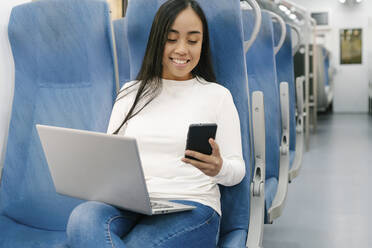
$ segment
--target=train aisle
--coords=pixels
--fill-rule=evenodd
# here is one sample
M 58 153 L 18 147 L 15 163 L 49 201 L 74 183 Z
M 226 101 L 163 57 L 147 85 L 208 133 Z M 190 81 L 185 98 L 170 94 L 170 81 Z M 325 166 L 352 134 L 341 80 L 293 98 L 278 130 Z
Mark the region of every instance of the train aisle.
M 303 166 L 299 176 L 289 186 L 287 202 L 281 218 L 277 219 L 273 225 L 265 225 L 263 245 L 266 248 L 328 248 L 333 247 L 337 248 L 350 247 L 372 247 L 372 237 L 370 227 L 372 220 L 372 199 L 371 195 L 372 183 L 370 176 L 372 172 L 372 117 L 367 115 L 358 115 L 334 114 L 319 116 L 317 133 L 311 136 L 310 151 L 304 154 Z

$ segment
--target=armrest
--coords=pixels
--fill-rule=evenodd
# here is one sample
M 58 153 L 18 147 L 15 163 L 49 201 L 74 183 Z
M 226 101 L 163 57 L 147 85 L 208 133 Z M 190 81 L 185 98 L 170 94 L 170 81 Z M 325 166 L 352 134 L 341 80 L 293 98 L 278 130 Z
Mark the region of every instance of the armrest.
M 252 178 L 250 197 L 250 220 L 248 234 L 246 243 L 246 247 L 253 247 L 255 248 L 262 247 L 262 242 L 264 226 L 265 208 L 265 197 L 264 193 L 266 164 L 265 163 L 265 129 L 264 106 L 263 93 L 260 91 L 255 91 L 252 95 L 252 119 L 254 147 L 254 155 L 255 161 L 253 179 Z
M 289 87 L 287 82 L 281 82 L 280 85 L 280 101 L 281 109 L 282 129 L 282 134 L 281 149 L 281 153 L 288 153 L 289 149 Z
M 304 140 L 303 133 L 303 120 L 304 116 L 303 107 L 303 85 L 305 78 L 303 77 L 298 77 L 296 80 L 296 85 L 297 105 L 297 109 L 296 132 L 296 141 L 295 156 L 291 170 L 289 172 L 289 182 L 290 182 L 295 178 L 297 177 L 301 168 L 303 153 L 303 144 Z
M 289 175 L 289 96 L 288 83 L 283 81 L 280 85 L 280 102 L 281 106 L 282 128 L 282 139 L 280 149 L 280 162 L 279 169 L 278 188 L 271 207 L 268 211 L 268 222 L 272 223 L 274 219 L 278 218 L 281 214 L 283 210 L 285 201 L 287 196 L 288 185 Z
M 303 114 L 304 116 L 303 107 L 303 101 L 304 97 L 303 88 L 303 84 L 305 79 L 302 75 L 302 77 L 298 77 L 296 80 L 296 87 L 297 105 L 297 112 L 298 114 L 296 132 L 299 133 L 299 132 L 302 133 L 303 131 Z

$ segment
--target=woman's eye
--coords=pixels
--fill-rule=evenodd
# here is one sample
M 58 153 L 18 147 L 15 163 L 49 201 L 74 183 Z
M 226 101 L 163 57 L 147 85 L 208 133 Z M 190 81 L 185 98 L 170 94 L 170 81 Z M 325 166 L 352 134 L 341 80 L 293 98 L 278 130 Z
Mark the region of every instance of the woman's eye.
M 198 41 L 191 40 L 187 41 L 191 44 L 196 44 Z
M 169 39 L 168 37 L 167 41 L 170 42 L 176 42 L 178 40 L 174 39 Z

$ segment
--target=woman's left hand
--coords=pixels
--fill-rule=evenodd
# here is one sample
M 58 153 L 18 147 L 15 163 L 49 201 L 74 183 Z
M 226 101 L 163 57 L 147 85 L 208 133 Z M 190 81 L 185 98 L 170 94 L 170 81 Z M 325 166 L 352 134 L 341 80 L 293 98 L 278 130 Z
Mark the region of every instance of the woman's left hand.
M 194 166 L 200 170 L 205 174 L 212 177 L 216 176 L 220 171 L 222 167 L 223 161 L 222 157 L 221 157 L 218 144 L 214 141 L 215 140 L 211 138 L 210 137 L 209 142 L 212 148 L 212 154 L 208 155 L 194 151 L 188 150 L 185 151 L 185 155 L 187 155 L 197 159 L 201 161 L 193 160 L 195 159 L 182 158 L 182 161 L 186 163 L 190 164 Z

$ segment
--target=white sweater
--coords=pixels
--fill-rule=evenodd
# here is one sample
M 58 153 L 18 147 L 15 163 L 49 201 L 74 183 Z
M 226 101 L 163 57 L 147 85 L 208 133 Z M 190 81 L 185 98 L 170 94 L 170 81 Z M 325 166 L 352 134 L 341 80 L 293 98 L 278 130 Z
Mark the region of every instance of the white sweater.
M 138 145 L 148 190 L 151 198 L 192 200 L 211 207 L 221 215 L 220 194 L 217 184 L 231 186 L 239 183 L 245 175 L 245 165 L 242 156 L 242 149 L 239 117 L 230 92 L 222 86 L 215 83 L 209 83 L 199 77 L 185 81 L 163 80 L 162 92 L 137 115 L 128 121 L 127 125 L 120 130 L 119 135 L 123 135 L 136 138 Z M 187 134 L 189 125 L 197 123 L 217 123 L 216 141 L 219 146 L 223 162 L 222 169 L 216 177 L 209 177 L 193 166 L 180 161 L 184 156 Z M 112 133 L 119 127 L 133 103 L 136 90 L 115 103 L 112 112 L 107 133 Z M 135 80 L 124 85 L 123 88 L 135 83 Z M 137 89 L 139 84 L 129 89 Z

